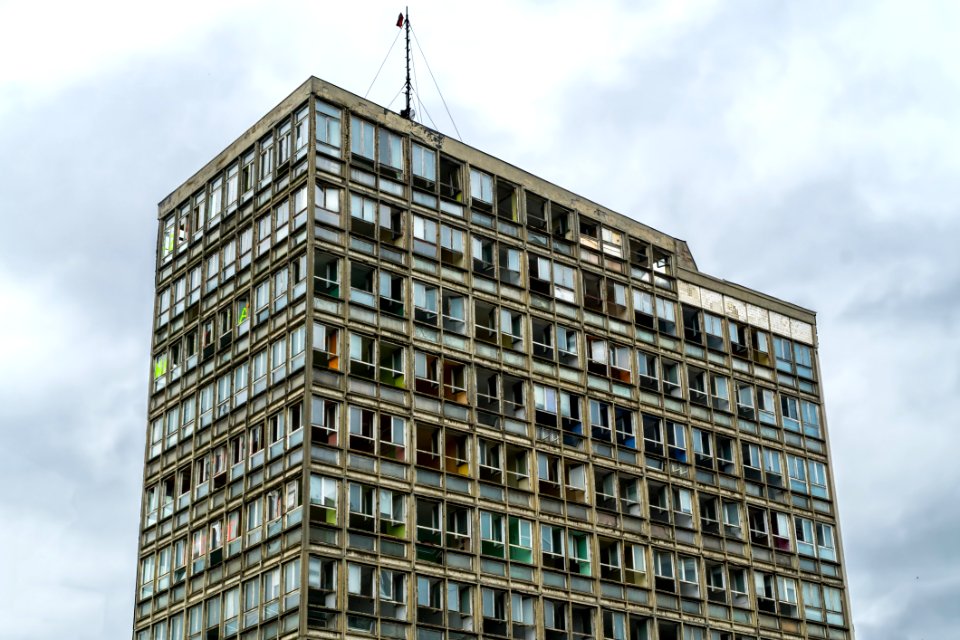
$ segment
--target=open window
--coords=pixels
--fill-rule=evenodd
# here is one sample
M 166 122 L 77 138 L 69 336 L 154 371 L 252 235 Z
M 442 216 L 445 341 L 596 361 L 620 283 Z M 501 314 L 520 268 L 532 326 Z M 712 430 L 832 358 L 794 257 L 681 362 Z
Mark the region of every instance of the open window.
M 461 164 L 448 157 L 441 155 L 439 166 L 440 194 L 444 197 L 459 202 L 463 202 L 462 169 L 463 168 Z

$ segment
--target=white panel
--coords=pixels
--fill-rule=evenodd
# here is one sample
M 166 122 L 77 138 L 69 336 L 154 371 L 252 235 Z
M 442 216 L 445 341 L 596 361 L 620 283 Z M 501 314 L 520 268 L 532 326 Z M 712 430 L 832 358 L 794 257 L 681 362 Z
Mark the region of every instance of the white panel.
M 790 319 L 791 329 L 791 336 L 796 340 L 812 345 L 814 344 L 813 331 L 813 326 L 809 324 L 795 319 Z
M 723 313 L 723 297 L 721 293 L 706 289 L 701 289 L 701 298 L 704 308 L 717 313 Z
M 747 311 L 748 323 L 755 326 L 765 329 L 769 329 L 769 319 L 767 310 L 761 308 L 751 304 L 747 304 Z
M 740 300 L 726 296 L 724 296 L 724 300 L 725 314 L 741 322 L 747 322 L 747 307 L 746 303 Z
M 700 288 L 693 284 L 681 281 L 678 281 L 678 296 L 680 301 L 693 305 L 697 307 L 701 307 L 701 299 Z
M 790 318 L 775 312 L 769 312 L 770 320 L 770 330 L 775 333 L 785 336 L 791 336 Z

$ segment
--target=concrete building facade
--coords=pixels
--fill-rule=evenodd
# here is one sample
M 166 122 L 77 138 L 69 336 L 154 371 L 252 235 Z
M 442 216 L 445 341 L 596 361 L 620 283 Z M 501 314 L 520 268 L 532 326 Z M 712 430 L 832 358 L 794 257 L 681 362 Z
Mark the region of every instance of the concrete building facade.
M 155 314 L 134 633 L 135 640 L 187 640 L 374 637 L 426 640 L 487 638 L 645 640 L 759 640 L 852 637 L 818 364 L 815 315 L 804 309 L 700 272 L 684 243 L 313 77 L 159 204 Z

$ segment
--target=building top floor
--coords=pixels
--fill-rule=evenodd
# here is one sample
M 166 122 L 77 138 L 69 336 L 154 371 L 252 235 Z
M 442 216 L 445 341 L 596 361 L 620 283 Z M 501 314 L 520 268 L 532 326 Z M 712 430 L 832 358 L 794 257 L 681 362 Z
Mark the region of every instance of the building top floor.
M 502 207 L 500 185 L 507 185 L 518 219 L 522 210 L 528 221 L 533 217 L 542 216 L 544 229 L 551 232 L 552 216 L 563 215 L 570 234 L 583 238 L 584 231 L 596 233 L 599 245 L 610 240 L 621 244 L 621 250 L 627 253 L 634 238 L 653 247 L 652 260 L 661 252 L 672 262 L 679 300 L 815 345 L 815 312 L 707 274 L 699 270 L 687 243 L 571 192 L 508 163 L 313 76 L 158 204 L 161 222 L 199 194 L 218 187 L 229 191 L 229 180 L 242 180 L 244 158 L 253 163 L 284 161 L 284 154 L 297 161 L 312 147 L 305 141 L 317 138 L 317 150 L 323 150 L 320 140 L 326 135 L 338 138 L 325 151 L 353 163 L 366 161 L 364 148 L 381 173 L 391 174 L 385 156 L 396 156 L 397 177 L 416 185 L 422 173 L 414 165 L 424 160 L 416 154 L 421 148 L 433 153 L 434 167 L 428 171 L 440 185 L 441 201 L 444 195 L 443 161 L 445 157 L 458 164 L 458 183 L 446 195 L 480 212 Z M 327 115 L 336 118 L 334 125 L 324 133 L 320 130 Z M 371 133 L 369 141 L 360 141 L 367 130 Z M 324 114 L 324 105 L 332 107 L 331 114 Z M 440 156 L 439 173 L 435 157 Z

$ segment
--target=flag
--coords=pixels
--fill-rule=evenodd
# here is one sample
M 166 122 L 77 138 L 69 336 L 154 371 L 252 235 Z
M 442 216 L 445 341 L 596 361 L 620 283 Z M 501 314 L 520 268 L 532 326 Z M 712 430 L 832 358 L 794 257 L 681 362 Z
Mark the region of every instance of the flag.
M 403 27 L 404 21 L 404 17 L 403 13 L 399 13 L 396 25 L 399 28 Z

